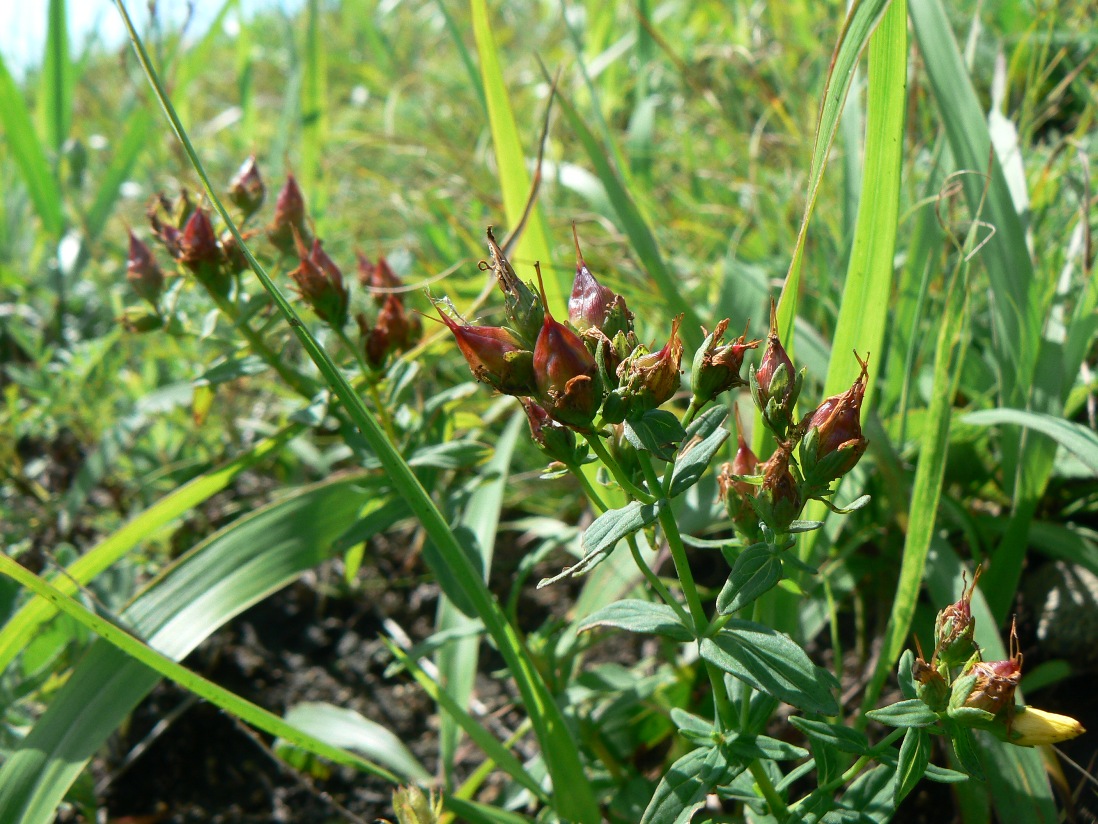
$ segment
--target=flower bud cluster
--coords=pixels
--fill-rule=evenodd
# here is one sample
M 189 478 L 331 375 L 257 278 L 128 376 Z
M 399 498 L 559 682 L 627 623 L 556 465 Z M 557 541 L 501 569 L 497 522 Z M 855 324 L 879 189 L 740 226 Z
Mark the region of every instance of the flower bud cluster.
M 355 300 L 341 270 L 312 231 L 302 191 L 291 173 L 276 197 L 273 216 L 261 231 L 245 231 L 245 238 L 265 238 L 280 255 L 295 255 L 299 264 L 288 273 L 299 296 L 323 322 L 341 334 L 352 315 L 359 327 L 364 360 L 372 369 L 382 369 L 390 355 L 410 349 L 422 335 L 421 319 L 406 309 L 402 295 L 405 288 L 382 257 L 375 264 L 358 254 L 358 280 L 363 292 L 372 296 L 377 312 L 367 314 L 368 299 Z M 192 202 L 185 190 L 174 202 L 161 194 L 154 198 L 146 212 L 152 236 L 177 265 L 181 273 L 191 275 L 204 286 L 220 295 L 229 295 L 235 276 L 249 267 L 233 235 L 225 230 L 219 237 L 207 209 Z M 129 309 L 122 321 L 133 331 L 148 331 L 163 325 L 159 304 L 167 282 L 151 248 L 130 231 L 126 279 L 135 293 L 153 306 L 156 314 L 141 316 Z M 258 213 L 266 198 L 266 188 L 254 155 L 246 160 L 228 185 L 227 199 L 240 210 L 239 224 L 243 229 Z
M 939 611 L 935 623 L 935 647 L 929 661 L 924 660 L 921 648 L 910 669 L 916 694 L 933 712 L 948 716 L 964 726 L 989 730 L 1004 740 L 1020 746 L 1055 743 L 1076 737 L 1086 730 L 1074 719 L 1015 704 L 1015 692 L 1021 680 L 1023 660 L 1015 623 L 1011 628 L 1008 659 L 987 662 L 974 640 L 975 620 L 972 614 L 971 603 L 981 572 L 978 566 L 971 584 L 963 589 L 959 600 Z
M 442 322 L 450 329 L 475 378 L 500 392 L 521 397 L 534 439 L 554 460 L 576 464 L 575 432 L 591 433 L 627 421 L 634 421 L 669 401 L 680 390 L 683 343 L 679 333 L 682 317 L 674 319 L 668 340 L 659 349 L 639 343 L 625 298 L 599 282 L 585 260 L 575 236 L 577 264 L 565 322 L 556 320 L 541 289 L 520 279 L 489 228 L 487 235 L 490 258 L 480 268 L 492 272 L 504 297 L 505 326 L 476 326 L 441 312 Z M 742 338 L 722 347 L 722 337 L 728 321 L 722 321 L 695 362 L 704 374 L 699 406 L 729 388 L 746 384 L 738 375 L 745 351 L 759 344 Z M 540 268 L 535 264 L 540 285 Z
M 853 469 L 869 445 L 861 430 L 860 415 L 868 380 L 867 362 L 859 358 L 861 373 L 848 391 L 829 397 L 795 424 L 795 406 L 801 392 L 805 370 L 797 371 L 779 337 L 775 308 L 772 303 L 770 328 L 759 365 L 749 371 L 751 395 L 764 425 L 772 433 L 777 445 L 768 459 L 762 462 L 747 446 L 737 409 L 738 447 L 735 460 L 722 466 L 719 477 L 721 495 L 736 531 L 750 544 L 762 539 L 761 523 L 777 534 L 786 534 L 809 500 L 818 499 L 834 509 L 828 499 L 834 483 Z M 745 350 L 759 343 L 746 341 L 746 334 L 726 346 L 719 345 L 727 324 L 721 323 L 708 338 L 702 351 L 696 356 L 693 383 L 696 404 L 704 397 L 710 386 L 724 386 L 730 379 L 716 370 L 725 362 L 740 364 Z M 708 363 L 710 372 L 701 369 Z

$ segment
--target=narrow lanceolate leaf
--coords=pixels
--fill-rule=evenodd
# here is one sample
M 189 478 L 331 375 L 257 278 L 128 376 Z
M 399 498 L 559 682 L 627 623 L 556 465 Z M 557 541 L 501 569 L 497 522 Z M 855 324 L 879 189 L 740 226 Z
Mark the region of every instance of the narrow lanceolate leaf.
M 61 233 L 63 226 L 61 193 L 52 172 L 43 143 L 39 139 L 21 92 L 0 55 L 0 122 L 8 148 L 19 170 L 31 200 L 47 234 L 56 239 Z
M 48 25 L 41 84 L 45 132 L 52 152 L 58 156 L 69 133 L 72 117 L 74 82 L 74 69 L 70 54 L 65 1 L 61 0 L 49 0 Z
M 1098 435 L 1090 428 L 1053 415 L 1017 409 L 1002 408 L 975 412 L 962 417 L 964 423 L 984 426 L 999 425 L 1014 425 L 1033 429 L 1050 437 L 1074 455 L 1098 475 Z
M 720 426 L 727 414 L 727 410 L 721 407 L 714 407 L 695 420 L 688 429 L 680 453 L 676 458 L 669 493 L 670 497 L 675 497 L 698 481 L 708 467 L 711 460 L 730 435 L 729 431 Z
M 597 611 L 583 620 L 577 630 L 584 631 L 603 626 L 613 627 L 633 632 L 659 635 L 679 641 L 686 642 L 694 639 L 693 631 L 682 623 L 677 614 L 669 606 L 635 599 L 624 599 Z
M 527 169 L 526 159 L 504 78 L 486 0 L 471 0 L 472 21 L 500 182 L 508 226 L 512 230 L 520 224 L 531 189 L 531 179 Z M 546 296 L 551 307 L 563 307 L 572 284 L 564 275 L 551 266 L 551 247 L 540 205 L 534 202 L 523 233 L 519 239 L 513 259 L 521 266 L 531 267 L 536 260 L 542 263 Z
M 746 548 L 736 559 L 729 577 L 718 596 L 716 607 L 719 613 L 723 615 L 733 614 L 754 601 L 775 586 L 781 578 L 783 565 L 778 553 L 773 552 L 768 545 L 760 544 Z
M 905 735 L 900 750 L 894 801 L 897 806 L 906 797 L 922 778 L 928 766 L 931 743 L 931 737 L 924 728 L 910 728 Z
M 264 268 L 255 257 L 217 193 L 174 108 L 121 0 L 116 0 L 141 65 L 210 202 L 225 223 L 252 270 L 293 332 L 381 463 L 390 484 L 412 510 L 444 560 L 446 566 L 432 570 L 439 579 L 446 577 L 462 590 L 496 644 L 519 691 L 537 737 L 553 787 L 568 789 L 554 795 L 556 811 L 561 817 L 586 824 L 600 821 L 599 808 L 579 757 L 578 748 L 553 697 L 524 644 L 482 578 L 482 574 L 465 551 L 444 516 L 373 415 Z
M 321 756 L 342 763 L 366 764 L 327 745 L 316 746 L 280 719 L 229 694 L 175 663 L 227 621 L 327 558 L 331 545 L 372 494 L 359 477 L 328 482 L 292 494 L 227 526 L 177 561 L 121 614 L 124 630 L 88 612 L 58 589 L 31 575 L 0 554 L 5 573 L 30 586 L 55 608 L 62 609 L 108 640 L 95 643 L 52 699 L 49 707 L 0 769 L 0 821 L 45 824 L 54 820 L 56 808 L 87 762 L 164 675 L 224 708 L 243 720 Z
M 57 576 L 50 582 L 65 595 L 74 595 L 78 587 L 87 584 L 168 523 L 198 505 L 226 487 L 239 473 L 274 453 L 301 431 L 302 427 L 295 425 L 270 438 L 258 443 L 251 449 L 231 462 L 193 479 L 137 515 L 94 547 L 86 552 L 66 568 L 64 574 Z M 20 608 L 0 631 L 0 672 L 4 671 L 42 624 L 57 614 L 57 607 L 46 599 L 35 597 Z
M 785 635 L 763 625 L 747 621 L 731 620 L 715 637 L 703 639 L 699 648 L 702 658 L 758 690 L 808 712 L 815 712 L 824 715 L 837 715 L 840 709 L 834 694 L 836 686 L 833 676 L 812 662 L 802 648 Z
M 673 763 L 661 780 L 641 820 L 641 824 L 687 824 L 694 812 L 704 805 L 707 796 L 713 787 L 725 780 L 729 769 L 725 758 L 719 747 L 694 749 Z
M 894 727 L 921 727 L 933 724 L 938 721 L 938 716 L 920 699 L 907 699 L 882 708 L 869 711 L 866 715 L 871 720 Z

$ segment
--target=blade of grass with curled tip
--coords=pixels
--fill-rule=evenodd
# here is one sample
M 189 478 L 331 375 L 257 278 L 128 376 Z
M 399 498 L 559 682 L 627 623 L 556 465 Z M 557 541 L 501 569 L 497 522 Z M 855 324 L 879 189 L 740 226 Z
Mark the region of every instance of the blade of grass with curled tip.
M 197 506 L 225 488 L 239 474 L 277 451 L 304 428 L 294 424 L 272 437 L 261 441 L 245 453 L 225 465 L 197 477 L 161 499 L 132 519 L 74 561 L 51 584 L 65 595 L 74 595 L 79 587 L 89 583 L 164 525 Z M 0 630 L 0 674 L 4 671 L 39 628 L 56 614 L 57 610 L 50 602 L 36 597 L 22 606 Z
M 447 564 L 445 568 L 433 570 L 436 575 L 448 575 L 465 594 L 498 647 L 519 690 L 538 739 L 549 775 L 558 792 L 553 795 L 558 815 L 585 824 L 597 824 L 601 818 L 592 787 L 586 778 L 575 742 L 554 699 L 519 636 L 456 537 L 442 513 L 373 416 L 254 255 L 214 189 L 187 134 L 179 120 L 122 1 L 116 0 L 141 64 L 159 102 L 212 203 L 233 236 L 251 268 L 302 345 L 377 456 L 393 487 L 409 506 Z
M 491 27 L 486 0 L 471 0 L 472 22 L 484 92 L 507 222 L 511 232 L 522 223 L 531 189 L 531 179 L 527 169 L 526 160 L 503 75 L 495 39 Z M 552 266 L 551 245 L 540 205 L 535 202 L 529 210 L 524 231 L 518 240 L 513 259 L 529 266 L 538 260 L 553 274 L 545 281 L 546 296 L 551 306 L 562 306 L 570 293 L 571 282 L 564 272 L 559 272 Z

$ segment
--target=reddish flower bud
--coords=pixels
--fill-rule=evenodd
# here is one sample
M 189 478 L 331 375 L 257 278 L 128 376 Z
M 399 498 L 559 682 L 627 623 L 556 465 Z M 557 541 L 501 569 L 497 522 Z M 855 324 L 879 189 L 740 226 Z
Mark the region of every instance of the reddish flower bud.
M 259 210 L 265 198 L 265 185 L 260 175 L 255 156 L 251 155 L 245 161 L 230 182 L 228 193 L 230 201 L 242 210 L 246 219 Z
M 1010 643 L 1011 658 L 1001 661 L 976 663 L 966 675 L 976 675 L 975 685 L 964 702 L 964 706 L 984 710 L 996 715 L 1005 708 L 1013 706 L 1014 693 L 1021 679 L 1023 657 L 1018 648 L 1016 624 L 1012 624 Z
M 738 405 L 734 405 L 734 414 L 737 426 L 737 450 L 730 465 L 730 469 L 733 474 L 743 476 L 759 474 L 760 461 L 748 444 L 744 436 L 744 429 L 738 409 Z M 733 482 L 733 487 L 746 497 L 753 497 L 758 487 L 743 481 Z
M 461 351 L 476 379 L 491 386 L 502 393 L 512 395 L 532 395 L 538 390 L 533 368 L 533 353 L 523 348 L 521 341 L 510 330 L 503 327 L 487 327 L 456 323 L 445 314 L 440 312 L 441 320 L 453 334 Z
M 722 344 L 723 337 L 729 323 L 729 319 L 723 319 L 717 325 L 713 332 L 707 335 L 702 346 L 695 355 L 692 369 L 691 384 L 694 404 L 700 407 L 728 389 L 748 385 L 739 375 L 746 351 L 758 347 L 760 340 L 748 342 L 746 338 L 747 331 L 729 344 Z
M 307 243 L 312 239 L 306 223 L 305 201 L 293 175 L 289 174 L 285 183 L 276 200 L 275 213 L 271 222 L 266 229 L 270 242 L 284 254 L 290 254 L 295 246 L 295 232 Z
M 868 442 L 863 436 L 860 424 L 860 411 L 867 383 L 867 361 L 859 360 L 862 372 L 851 388 L 841 394 L 829 397 L 809 415 L 802 427 L 805 433 L 801 443 L 802 470 L 810 484 L 824 486 L 847 473 L 856 465 L 867 448 Z
M 758 493 L 751 501 L 760 520 L 776 533 L 784 533 L 792 522 L 798 517 L 805 503 L 798 481 L 790 466 L 790 456 L 791 444 L 780 444 L 770 458 L 758 468 L 763 475 L 763 481 Z
M 576 438 L 571 429 L 553 419 L 546 409 L 529 398 L 519 398 L 528 419 L 532 438 L 542 451 L 551 459 L 569 465 L 576 465 L 580 458 L 576 449 Z
M 357 255 L 358 266 L 357 267 L 359 283 L 366 290 L 370 292 L 374 300 L 379 306 L 385 303 L 389 295 L 403 286 L 402 282 L 392 271 L 385 258 L 380 256 L 376 264 L 370 262 L 360 251 Z
M 349 296 L 343 281 L 342 273 L 323 249 L 319 239 L 314 239 L 311 249 L 306 249 L 305 243 L 295 229 L 295 240 L 300 261 L 299 267 L 289 273 L 298 287 L 299 293 L 321 319 L 334 328 L 341 328 L 346 324 L 349 302 Z
M 553 319 L 546 309 L 541 330 L 536 341 L 533 358 L 533 366 L 539 397 L 554 417 L 562 422 L 582 426 L 589 424 L 600 405 L 599 391 L 595 379 L 597 372 L 595 360 L 582 341 L 573 331 Z
M 935 622 L 936 647 L 934 657 L 949 666 L 957 666 L 967 661 L 977 649 L 973 639 L 975 625 L 971 610 L 971 600 L 982 571 L 982 564 L 976 568 L 971 585 L 963 589 L 960 599 L 939 612 Z
M 399 296 L 390 294 L 379 312 L 376 323 L 372 329 L 367 325 L 365 315 L 359 314 L 356 318 L 363 336 L 366 359 L 373 368 L 381 368 L 388 354 L 406 350 L 420 337 L 422 327 L 417 316 L 407 313 Z
M 581 252 L 574 223 L 573 230 L 577 258 L 576 273 L 568 306 L 569 323 L 581 334 L 593 329 L 601 331 L 606 338 L 611 339 L 619 332 L 628 334 L 632 329 L 632 314 L 627 309 L 624 298 L 599 283 L 587 267 Z
M 156 262 L 149 247 L 137 237 L 131 229 L 129 233 L 129 251 L 127 265 L 127 280 L 137 295 L 156 307 L 164 286 L 165 279 L 162 271 Z
M 149 204 L 146 211 L 147 218 L 153 234 L 173 259 L 179 260 L 181 253 L 182 230 L 194 213 L 194 206 L 190 201 L 188 193 L 184 190 L 174 204 L 162 194 L 158 194 Z
M 776 306 L 772 299 L 770 325 L 766 347 L 757 368 L 751 368 L 750 377 L 753 398 L 765 421 L 779 438 L 784 437 L 788 428 L 792 425 L 791 416 L 800 392 L 803 376 L 798 374 L 779 339 L 776 316 Z
M 197 207 L 184 227 L 180 243 L 180 255 L 179 260 L 193 272 L 201 277 L 208 275 L 215 269 L 219 269 L 224 259 L 222 251 L 212 224 L 205 210 Z

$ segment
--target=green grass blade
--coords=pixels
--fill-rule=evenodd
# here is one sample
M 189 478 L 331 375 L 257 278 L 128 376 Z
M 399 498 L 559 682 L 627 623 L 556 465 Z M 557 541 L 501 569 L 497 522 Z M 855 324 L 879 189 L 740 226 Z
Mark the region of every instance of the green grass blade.
M 860 56 L 888 5 L 888 0 L 855 0 L 846 17 L 832 58 L 830 70 L 825 85 L 810 166 L 805 211 L 791 258 L 790 265 L 778 304 L 777 316 L 780 335 L 788 350 L 792 352 L 794 319 L 796 314 L 803 255 L 808 226 L 813 213 L 830 150 L 840 124 L 840 115 L 854 76 Z M 755 430 L 762 432 L 761 426 Z
M 489 19 L 486 0 L 471 0 L 472 21 L 484 92 L 509 231 L 518 226 L 524 213 L 531 186 L 531 180 L 509 96 L 504 82 L 498 50 Z M 534 260 L 542 263 L 547 299 L 551 307 L 563 307 L 571 290 L 571 280 L 565 269 L 559 272 L 552 266 L 551 245 L 540 205 L 534 203 L 524 230 L 517 244 L 513 260 L 531 267 Z
M 944 313 L 939 329 L 933 372 L 933 380 L 911 496 L 908 523 L 896 593 L 877 665 L 863 698 L 863 712 L 858 721 L 865 724 L 864 712 L 874 708 L 883 686 L 906 643 L 917 603 L 941 497 L 948 454 L 952 407 L 965 350 L 964 333 L 968 263 L 962 260 L 953 275 L 947 291 Z
M 304 428 L 295 424 L 271 438 L 258 442 L 254 447 L 228 464 L 193 479 L 140 513 L 73 562 L 51 584 L 64 595 L 71 596 L 77 592 L 78 585 L 86 585 L 166 524 L 197 506 L 225 488 L 239 474 L 277 451 Z M 57 614 L 57 607 L 48 600 L 36 598 L 24 604 L 0 630 L 0 672 L 4 671 L 44 623 Z
M 996 229 L 981 252 L 987 268 L 992 294 L 993 345 L 1001 375 L 1002 405 L 1058 414 L 1062 404 L 1061 359 L 1055 345 L 1042 351 L 1042 328 L 1052 291 L 1036 277 L 1025 239 L 1025 229 L 1017 212 L 998 158 L 993 154 L 987 120 L 967 72 L 940 0 L 911 0 L 910 16 L 931 86 L 958 168 L 984 171 L 991 160 L 989 181 L 978 175 L 965 175 L 963 187 L 972 208 L 987 196 L 980 216 Z M 1002 461 L 1008 491 L 1014 496 L 1010 526 L 982 583 L 997 616 L 1002 619 L 1008 610 L 1021 574 L 1030 523 L 1052 468 L 1055 446 L 1044 436 L 1022 433 L 1018 439 L 1004 439 Z M 1039 357 L 1049 359 L 1038 368 Z
M 230 524 L 180 559 L 125 610 L 121 617 L 128 631 L 90 612 L 65 594 L 0 553 L 0 570 L 105 639 L 93 645 L 24 740 L 0 769 L 0 821 L 52 822 L 57 805 L 90 758 L 163 675 L 254 726 L 326 758 L 396 780 L 389 771 L 297 732 L 280 718 L 211 683 L 176 663 L 224 623 L 326 559 L 333 544 L 378 487 L 366 488 L 362 477 L 328 482 L 299 491 Z
M 879 353 L 869 361 L 869 379 L 865 404 L 869 406 L 880 365 L 893 274 L 899 208 L 907 82 L 907 24 L 905 0 L 894 0 L 870 40 L 868 67 L 869 74 L 864 167 L 859 208 L 850 262 L 845 280 L 826 381 L 824 395 L 829 396 L 848 389 L 859 375 L 860 367 L 852 353 L 855 349 L 863 356 Z
M 21 91 L 12 77 L 0 54 L 0 125 L 3 129 L 8 148 L 19 170 L 46 234 L 56 239 L 60 236 L 64 223 L 60 190 L 53 175 L 44 146 L 35 129 Z
M 965 416 L 964 423 L 986 426 L 1001 424 L 1014 425 L 1031 428 L 1044 434 L 1058 443 L 1073 454 L 1098 476 L 1098 437 L 1093 430 L 1083 425 L 1068 421 L 1056 416 L 1016 409 L 993 409 L 975 412 Z
M 224 221 L 255 274 L 330 387 L 377 456 L 392 486 L 414 513 L 445 561 L 445 568 L 433 570 L 438 577 L 447 576 L 464 592 L 498 647 L 519 690 L 537 736 L 553 786 L 564 789 L 553 796 L 559 816 L 582 823 L 598 824 L 600 815 L 591 785 L 587 781 L 575 742 L 554 699 L 518 635 L 436 505 L 394 445 L 389 442 L 381 426 L 258 261 L 222 203 L 170 101 L 121 0 L 116 0 L 141 64 L 166 115 L 215 209 Z
M 41 82 L 41 98 L 44 103 L 42 110 L 44 130 L 50 147 L 56 158 L 59 158 L 63 145 L 68 137 L 72 121 L 75 72 L 70 54 L 65 1 L 61 0 L 49 0 L 47 35 Z
M 601 145 L 572 104 L 561 94 L 558 99 L 571 129 L 583 146 L 599 180 L 603 183 L 622 229 L 629 239 L 633 249 L 666 303 L 669 315 L 685 314 L 681 334 L 689 349 L 696 349 L 702 343 L 701 320 L 697 313 L 679 289 L 680 280 L 670 272 L 664 261 L 655 238 L 641 213 Z
M 475 537 L 475 543 L 486 581 L 490 573 L 497 530 L 513 453 L 519 435 L 525 426 L 525 416 L 520 412 L 514 417 L 496 442 L 492 458 L 482 469 L 483 482 L 471 496 L 459 521 L 459 526 L 469 529 Z M 449 696 L 461 707 L 467 706 L 473 689 L 478 665 L 479 635 L 475 634 L 456 639 L 440 649 L 436 657 L 441 682 Z M 457 720 L 444 712 L 441 716 L 439 745 L 440 759 L 448 779 L 452 773 L 460 732 Z M 459 630 L 479 621 L 464 615 L 447 597 L 441 596 L 435 631 Z

